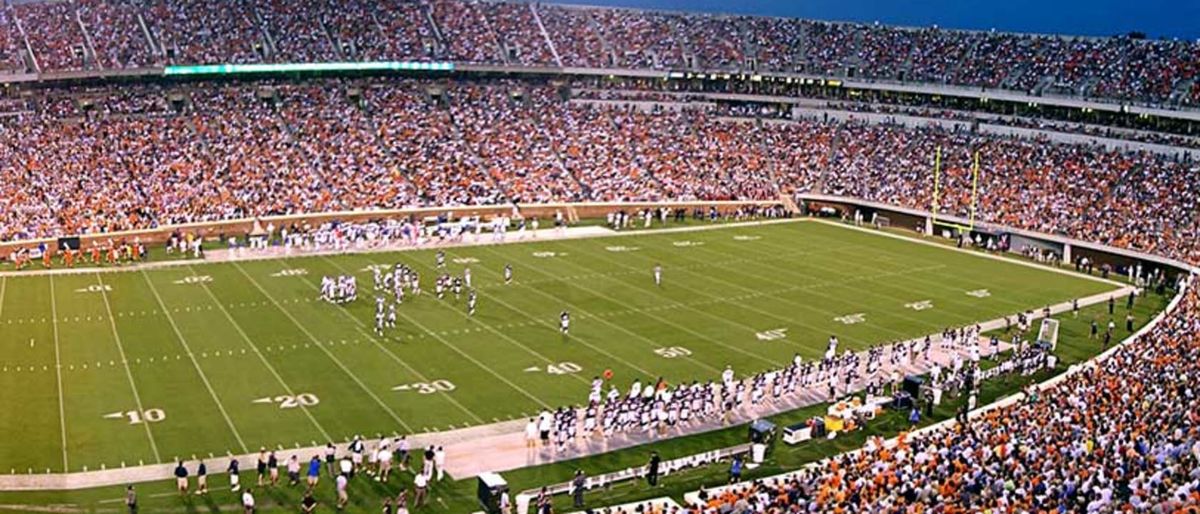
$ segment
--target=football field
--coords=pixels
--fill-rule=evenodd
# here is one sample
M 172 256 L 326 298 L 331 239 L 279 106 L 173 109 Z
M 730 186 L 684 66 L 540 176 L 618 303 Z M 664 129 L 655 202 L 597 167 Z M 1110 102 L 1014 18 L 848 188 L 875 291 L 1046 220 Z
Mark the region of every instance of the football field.
M 807 359 L 820 356 L 831 333 L 855 350 L 1115 289 L 1113 284 L 817 221 L 446 249 L 449 272 L 458 276 L 469 265 L 480 303 L 474 317 L 467 316 L 465 299 L 433 297 L 433 250 L 300 257 L 95 273 L 0 277 L 0 474 L 94 470 L 280 447 L 310 446 L 362 435 L 432 432 L 515 419 L 544 408 L 585 402 L 591 379 L 609 369 L 623 391 L 634 379 L 680 381 L 716 379 L 727 364 L 741 375 L 785 365 L 797 352 Z M 425 293 L 400 305 L 397 327 L 376 336 L 371 268 L 403 262 L 420 272 Z M 317 300 L 322 275 L 357 274 L 360 300 L 345 307 Z M 571 312 L 570 337 L 558 332 L 559 312 Z M 656 288 L 650 271 L 658 263 L 664 270 L 664 285 Z M 506 285 L 501 274 L 506 263 L 514 268 L 514 282 Z

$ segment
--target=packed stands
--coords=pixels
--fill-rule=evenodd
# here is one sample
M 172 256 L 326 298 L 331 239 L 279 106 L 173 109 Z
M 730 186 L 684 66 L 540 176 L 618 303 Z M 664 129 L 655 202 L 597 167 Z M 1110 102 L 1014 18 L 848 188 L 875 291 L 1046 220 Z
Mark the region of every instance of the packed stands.
M 499 64 L 504 62 L 500 49 L 497 35 L 489 26 L 481 11 L 481 4 L 446 0 L 442 0 L 431 3 L 432 16 L 436 20 L 439 31 L 446 43 L 445 57 L 456 62 L 491 64 Z
M 352 40 L 357 41 L 358 53 L 366 59 L 392 59 L 422 61 L 428 61 L 440 56 L 437 39 L 427 20 L 425 12 L 421 5 L 401 0 L 386 0 L 379 2 L 374 13 L 374 20 L 379 26 L 378 34 L 363 34 L 363 27 L 374 26 L 369 21 L 372 15 L 369 1 L 359 0 L 351 3 L 352 9 L 346 11 L 334 10 L 339 19 L 352 13 L 358 13 L 356 21 L 347 20 L 337 22 L 339 38 L 344 42 Z
M 326 61 L 333 60 L 447 60 L 465 63 L 540 66 L 562 66 L 655 69 L 742 70 L 807 73 L 891 81 L 922 82 L 1157 104 L 1192 105 L 1200 102 L 1200 43 L 1169 40 L 1143 40 L 1124 36 L 1104 38 L 958 31 L 933 27 L 900 27 L 773 18 L 561 6 L 498 1 L 435 0 L 431 1 L 388 0 L 375 4 L 358 0 L 334 0 L 300 3 L 271 0 L 232 0 L 213 11 L 201 0 L 60 0 L 22 3 L 0 10 L 0 56 L 7 70 L 25 70 L 26 42 L 43 71 L 139 67 L 163 62 L 181 64 Z
M 479 7 L 491 29 L 495 31 L 503 48 L 507 53 L 506 60 L 516 64 L 532 66 L 553 66 L 557 65 L 552 52 L 534 17 L 534 10 L 530 4 L 495 3 L 479 3 Z
M 154 54 L 142 29 L 139 20 L 139 11 L 136 5 L 128 2 L 103 0 L 78 0 L 77 7 L 79 18 L 90 35 L 93 42 L 96 58 L 100 67 L 112 69 L 137 68 L 154 64 Z
M 1194 403 L 1192 386 L 1200 377 L 1200 297 L 1193 288 L 1162 322 L 1103 361 L 1041 391 L 1034 391 L 1020 402 L 976 416 L 965 425 L 955 424 L 916 434 L 901 434 L 894 446 L 873 437 L 861 451 L 840 455 L 788 476 L 749 483 L 714 495 L 703 492 L 699 512 L 775 513 L 780 512 L 1193 512 L 1200 499 L 1198 413 L 1187 406 Z
M 221 85 L 137 86 L 113 91 L 62 93 L 33 101 L 31 111 L 0 119 L 5 143 L 4 175 L 17 178 L 7 185 L 3 240 L 148 227 L 169 223 L 315 211 L 587 200 L 684 200 L 769 199 L 790 192 L 831 193 L 920 209 L 933 208 L 932 172 L 936 153 L 941 152 L 940 213 L 970 215 L 973 156 L 980 155 L 977 214 L 980 220 L 1075 237 L 1200 262 L 1197 163 L 1155 154 L 927 126 L 784 119 L 767 107 L 680 103 L 680 96 L 659 92 L 594 92 L 568 101 L 557 87 L 532 81 L 366 80 L 316 80 L 301 84 L 264 82 Z
M 326 15 L 323 2 L 298 2 L 283 0 L 254 0 L 254 9 L 265 24 L 267 31 L 271 34 L 275 52 L 292 62 L 330 62 L 340 60 L 340 56 L 322 22 Z M 369 26 L 358 29 L 364 32 L 369 31 Z
M 29 3 L 16 5 L 12 8 L 15 19 L 20 20 L 23 27 L 34 28 L 32 31 L 27 29 L 25 33 L 39 64 L 43 69 L 60 70 L 75 70 L 84 69 L 89 59 L 82 30 L 71 4 L 65 3 Z
M 144 16 L 152 35 L 166 62 L 172 64 L 252 63 L 265 61 L 269 54 L 264 35 L 249 4 L 240 0 L 224 2 L 220 10 L 213 10 L 205 0 L 153 0 L 146 5 Z M 296 57 L 279 55 L 279 58 L 290 60 Z
M 593 26 L 590 11 L 586 9 L 574 8 L 552 5 L 539 6 L 540 18 L 553 44 L 563 61 L 564 65 L 595 68 L 612 67 L 611 54 L 603 40 Z

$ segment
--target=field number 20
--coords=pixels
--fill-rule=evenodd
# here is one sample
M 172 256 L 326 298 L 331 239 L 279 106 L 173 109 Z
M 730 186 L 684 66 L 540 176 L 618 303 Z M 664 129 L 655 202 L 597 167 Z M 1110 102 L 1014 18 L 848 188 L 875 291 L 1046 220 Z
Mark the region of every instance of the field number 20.
M 253 403 L 260 403 L 264 404 L 271 403 L 278 404 L 280 409 L 289 409 L 302 406 L 307 407 L 318 405 L 320 401 L 316 395 L 309 393 L 302 393 L 294 395 L 283 395 L 272 397 L 261 398 L 253 401 Z

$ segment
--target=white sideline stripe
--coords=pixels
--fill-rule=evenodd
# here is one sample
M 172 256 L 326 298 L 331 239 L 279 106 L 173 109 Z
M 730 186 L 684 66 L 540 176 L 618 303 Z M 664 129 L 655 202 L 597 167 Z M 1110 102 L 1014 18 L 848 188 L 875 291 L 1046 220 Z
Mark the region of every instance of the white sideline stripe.
M 51 277 L 50 284 L 52 315 L 53 337 L 55 345 L 55 355 L 58 405 L 60 422 L 61 445 L 62 449 L 62 461 L 64 473 L 69 472 L 69 463 L 67 447 L 67 436 L 62 376 L 61 369 L 60 341 L 57 320 L 56 298 L 55 294 L 53 277 Z
M 274 367 L 264 357 L 258 347 L 244 331 L 240 324 L 232 317 L 230 312 L 222 305 L 206 283 L 200 283 L 203 289 L 247 344 L 254 349 L 254 353 L 279 383 L 287 394 L 291 396 L 296 396 L 292 388 L 287 384 Z M 300 402 L 299 407 L 325 438 L 327 442 L 333 440 L 329 434 L 311 413 L 306 405 Z M 194 273 L 194 269 L 190 265 L 188 269 Z
M 375 335 L 368 331 L 364 323 L 345 309 L 340 308 L 336 311 L 341 312 L 344 316 L 353 321 L 361 334 L 374 343 L 376 347 L 388 355 L 391 359 L 399 364 L 422 381 L 427 383 L 432 382 L 428 377 L 414 368 L 396 354 L 379 342 Z M 439 396 L 449 401 L 466 414 L 470 416 L 481 424 L 485 422 L 482 418 L 462 404 L 450 394 L 443 394 Z M 343 272 L 346 272 L 344 268 L 326 257 L 320 257 Z M 304 283 L 313 289 L 319 291 L 319 287 L 313 282 L 305 280 Z
M 145 410 L 142 403 L 124 352 L 122 341 L 112 316 L 111 306 L 104 288 L 104 284 L 101 276 L 96 273 L 96 277 L 101 287 L 101 294 L 106 310 L 109 315 L 110 326 L 119 354 L 128 381 L 135 401 L 135 405 L 140 415 L 144 415 Z M 156 462 L 161 463 L 162 461 L 157 445 L 152 433 L 149 422 L 143 421 L 143 425 Z
M 344 372 L 396 422 L 410 432 L 414 432 L 411 426 L 397 415 L 381 398 L 372 391 L 348 368 L 305 327 L 299 322 L 291 312 L 286 309 L 268 292 L 237 262 L 233 261 L 234 267 L 241 273 L 265 296 L 298 328 Z
M 795 320 L 762 309 L 747 303 L 740 303 L 735 305 L 787 324 L 798 324 L 814 330 L 821 330 L 806 323 L 799 323 Z M 781 295 L 776 295 L 776 300 L 794 305 L 804 309 L 826 315 L 831 314 L 837 314 L 822 309 L 818 309 L 809 305 L 791 300 Z M 725 284 L 733 288 L 752 293 L 757 293 L 754 289 L 714 276 L 700 275 L 709 280 Z M 929 265 L 931 266 L 889 272 L 882 276 L 893 276 L 904 273 L 933 270 L 945 267 L 944 265 Z M 871 346 L 871 341 L 857 337 L 851 337 L 847 335 L 843 338 L 852 341 L 862 343 L 866 346 Z M 889 332 L 898 337 L 902 334 L 895 330 L 882 327 L 872 327 L 878 330 Z M 723 265 L 721 266 L 743 276 L 749 276 L 731 267 Z M 694 258 L 683 257 L 694 262 L 704 262 Z M 699 275 L 696 271 L 684 270 L 690 274 Z M 839 282 L 845 282 L 845 280 L 839 280 L 827 285 L 835 285 Z M 799 346 L 806 346 L 799 343 L 795 343 Z M 794 342 L 786 339 L 789 343 Z
M 137 466 L 120 469 L 75 473 L 44 475 L 0 475 L 0 489 L 11 490 L 72 490 L 155 480 L 165 480 L 172 476 L 173 464 Z M 487 433 L 482 437 L 493 437 L 511 433 L 522 439 L 524 423 L 511 421 L 474 427 L 469 430 L 481 430 Z M 1080 300 L 1081 306 L 1097 304 L 1107 300 L 1107 296 L 1102 294 Z M 1003 318 L 982 323 L 984 330 L 1003 327 Z M 1052 306 L 1052 313 L 1061 313 L 1071 310 L 1070 302 Z M 798 408 L 794 403 L 782 405 L 776 412 L 781 412 Z M 324 447 L 313 447 L 300 450 L 304 452 L 322 452 Z M 237 457 L 243 461 L 253 461 L 255 455 L 250 454 Z M 419 437 L 436 437 L 447 433 L 434 433 L 418 434 Z M 470 439 L 460 439 L 447 443 L 438 440 L 438 444 L 459 444 Z M 1030 317 L 1036 320 L 1042 316 L 1039 310 Z M 935 340 L 940 340 L 940 334 L 931 334 Z M 339 444 L 339 451 L 345 451 L 345 444 Z M 220 473 L 223 465 L 213 467 Z M 568 458 L 576 458 L 583 455 L 572 455 Z M 508 419 L 517 419 L 514 413 Z M 521 418 L 530 417 L 526 412 Z M 1157 319 L 1161 319 L 1165 315 L 1161 314 Z M 1172 305 L 1179 303 L 1177 298 Z M 562 459 L 552 459 L 556 462 Z M 497 432 L 492 429 L 502 430 Z M 1002 347 L 1008 343 L 1002 343 Z M 478 437 L 473 435 L 471 439 Z
M 221 401 L 215 392 L 209 380 L 199 364 L 186 339 L 178 327 L 174 319 L 170 314 L 164 301 L 146 272 L 142 271 L 142 276 L 148 285 L 168 321 L 210 395 L 243 451 L 248 451 L 248 448 Z M 111 311 L 109 317 L 111 322 Z
M 940 244 L 920 238 L 905 236 L 884 231 L 855 226 L 824 219 L 811 218 L 813 221 L 831 226 L 854 230 L 870 234 L 917 243 L 949 251 L 954 251 L 982 258 L 991 259 L 1041 270 L 1048 271 L 1122 287 L 1126 287 L 1128 285 L 1110 279 L 1106 279 L 1090 275 L 1025 261 L 1020 259 L 1011 259 L 989 253 Z
M 70 473 L 61 475 L 5 476 L 0 475 L 0 483 L 7 488 L 24 490 L 49 489 L 58 490 L 121 484 L 132 482 L 170 478 L 171 465 L 160 466 L 136 466 L 121 470 L 111 469 L 104 471 L 93 471 L 89 473 Z M 646 231 L 623 233 L 618 235 L 651 235 L 670 230 L 686 231 L 682 229 L 666 229 L 650 232 Z M 712 229 L 732 227 L 740 224 L 730 224 L 712 227 L 700 227 L 700 229 Z M 549 237 L 530 242 L 546 241 L 553 240 Z M 131 271 L 128 267 L 116 271 Z M 316 447 L 312 451 L 319 451 L 321 447 Z M 253 455 L 244 457 L 252 459 Z M 515 416 L 507 416 L 511 419 Z

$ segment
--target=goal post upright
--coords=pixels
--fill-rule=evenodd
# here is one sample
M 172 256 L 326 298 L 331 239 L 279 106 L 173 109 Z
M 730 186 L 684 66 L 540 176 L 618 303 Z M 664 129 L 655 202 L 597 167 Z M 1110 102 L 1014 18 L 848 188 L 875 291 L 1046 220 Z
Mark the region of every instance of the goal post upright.
M 980 174 L 980 154 L 977 149 L 974 155 L 972 169 L 972 176 L 971 199 L 968 222 L 965 226 L 957 223 L 939 222 L 938 215 L 940 204 L 941 147 L 938 146 L 935 153 L 934 174 L 934 183 L 931 214 L 932 225 L 941 224 L 963 231 L 969 232 L 974 230 L 977 211 L 978 197 L 978 186 Z

